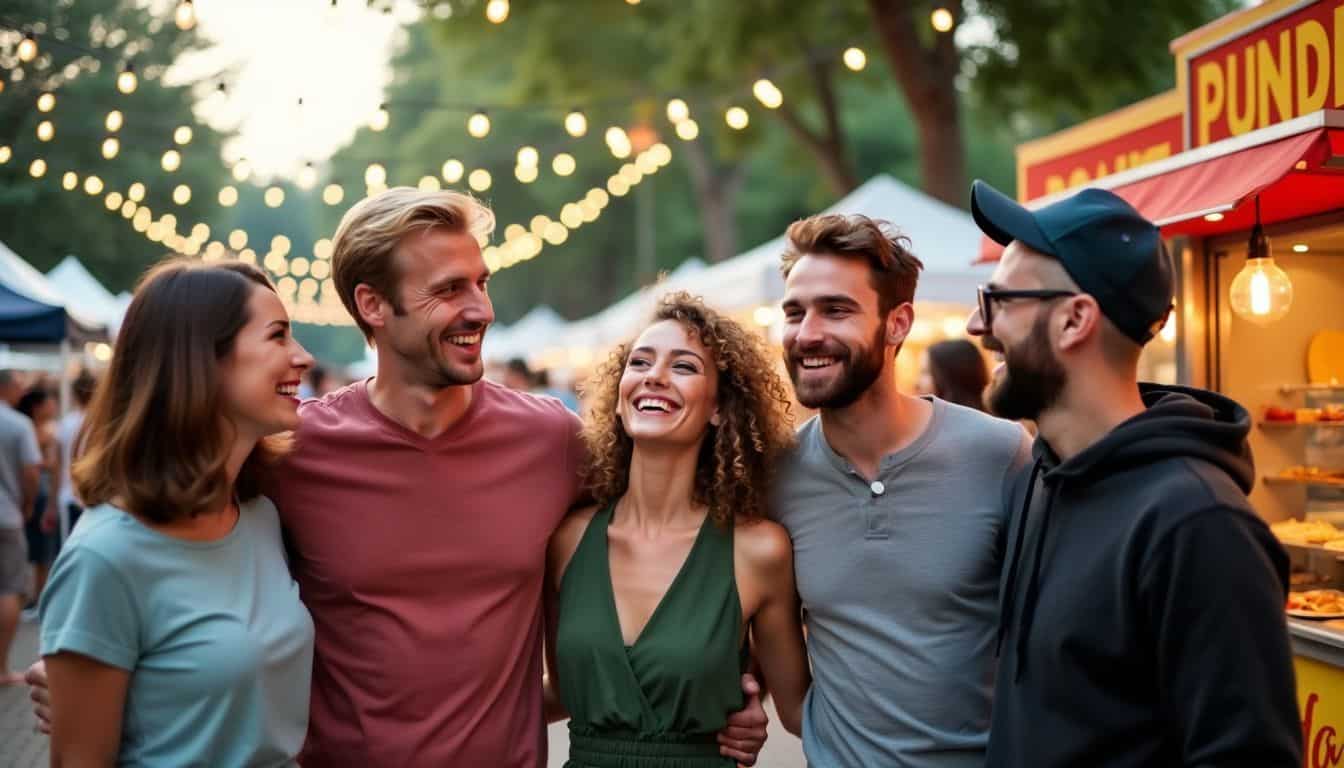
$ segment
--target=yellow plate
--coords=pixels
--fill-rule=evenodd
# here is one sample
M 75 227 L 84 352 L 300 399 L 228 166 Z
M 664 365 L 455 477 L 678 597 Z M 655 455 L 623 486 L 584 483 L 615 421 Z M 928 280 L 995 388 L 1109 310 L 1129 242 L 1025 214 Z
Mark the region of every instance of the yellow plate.
M 1321 330 L 1314 335 L 1309 346 L 1307 356 L 1308 380 L 1314 384 L 1329 384 L 1344 383 L 1344 330 Z

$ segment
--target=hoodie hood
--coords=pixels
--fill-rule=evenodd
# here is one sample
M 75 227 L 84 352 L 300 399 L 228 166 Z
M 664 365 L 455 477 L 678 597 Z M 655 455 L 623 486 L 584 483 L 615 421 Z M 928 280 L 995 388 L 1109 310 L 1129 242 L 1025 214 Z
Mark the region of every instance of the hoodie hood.
M 1240 404 L 1222 395 L 1209 391 L 1177 386 L 1140 384 L 1140 391 L 1146 410 L 1121 424 L 1088 448 L 1061 464 L 1044 440 L 1036 440 L 1033 452 L 1043 471 L 1041 476 L 1047 484 L 1066 482 L 1071 486 L 1085 486 L 1107 474 L 1173 457 L 1191 457 L 1209 462 L 1230 476 L 1245 493 L 1249 493 L 1254 483 L 1253 461 L 1247 439 L 1250 429 L 1250 415 Z
M 1235 401 L 1213 392 L 1177 386 L 1140 384 L 1140 394 L 1147 409 L 1119 425 L 1076 456 L 1062 463 L 1044 440 L 1038 437 L 1033 447 L 1034 459 L 1009 560 L 1007 578 L 1002 591 L 1000 621 L 996 650 L 1001 653 L 1005 635 L 1016 618 L 1018 624 L 1014 683 L 1021 678 L 1027 667 L 1026 650 L 1037 606 L 1045 542 L 1056 501 L 1064 485 L 1076 491 L 1114 473 L 1176 457 L 1200 458 L 1230 476 L 1245 494 L 1250 491 L 1254 481 L 1253 462 L 1247 438 L 1250 428 L 1250 414 Z M 1043 502 L 1028 572 L 1021 570 L 1033 499 L 1037 495 L 1038 479 Z M 1025 580 L 1026 590 L 1020 616 L 1015 617 L 1013 596 L 1020 580 Z

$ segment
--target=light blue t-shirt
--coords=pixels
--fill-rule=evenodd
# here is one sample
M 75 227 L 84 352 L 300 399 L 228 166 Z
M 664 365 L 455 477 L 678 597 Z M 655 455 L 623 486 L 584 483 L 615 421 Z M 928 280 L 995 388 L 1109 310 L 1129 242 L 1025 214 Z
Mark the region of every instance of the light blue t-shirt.
M 798 448 L 783 462 L 774 491 L 774 513 L 792 536 L 796 579 L 804 611 L 813 682 L 804 703 L 802 739 L 808 763 L 814 768 L 866 768 L 873 765 L 907 768 L 980 768 L 984 763 L 991 709 L 998 588 L 1006 531 L 1005 495 L 1012 478 L 1029 457 L 1030 440 L 1021 426 L 933 398 L 933 415 L 925 431 L 906 447 L 882 460 L 876 478 L 863 478 L 830 447 L 818 417 L 800 427 Z
M 86 511 L 56 561 L 41 599 L 41 653 L 75 652 L 130 672 L 118 766 L 290 766 L 302 746 L 307 728 L 313 648 L 313 624 L 287 568 L 276 509 L 268 499 L 260 497 L 243 505 L 236 527 L 225 538 L 210 542 L 186 542 L 154 531 L 120 509 L 105 504 Z

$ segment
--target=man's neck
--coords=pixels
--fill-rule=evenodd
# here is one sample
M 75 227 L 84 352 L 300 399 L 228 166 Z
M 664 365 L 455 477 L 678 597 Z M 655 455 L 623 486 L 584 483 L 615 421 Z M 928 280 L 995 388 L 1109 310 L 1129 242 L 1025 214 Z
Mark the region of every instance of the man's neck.
M 384 368 L 380 361 L 377 375 L 367 384 L 370 401 L 375 408 L 389 418 L 425 438 L 434 438 L 448 430 L 464 416 L 471 404 L 474 390 L 473 384 L 433 388 L 407 382 L 399 371 Z
M 1138 390 L 1137 383 L 1130 377 L 1116 377 L 1093 374 L 1077 387 L 1067 387 L 1055 404 L 1041 415 L 1037 422 L 1040 437 L 1047 443 L 1061 462 L 1069 460 L 1103 438 L 1122 423 L 1141 413 L 1146 409 Z
M 909 445 L 926 429 L 932 416 L 932 405 L 927 400 L 900 394 L 890 371 L 884 370 L 877 381 L 855 402 L 843 409 L 821 409 L 820 416 L 823 434 L 831 448 L 867 479 L 875 478 L 883 458 Z

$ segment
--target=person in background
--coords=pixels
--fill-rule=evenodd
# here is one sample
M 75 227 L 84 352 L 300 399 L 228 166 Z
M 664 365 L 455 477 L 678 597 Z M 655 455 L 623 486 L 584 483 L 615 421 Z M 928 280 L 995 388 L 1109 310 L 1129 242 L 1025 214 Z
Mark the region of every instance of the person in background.
M 36 498 L 42 459 L 35 431 L 30 420 L 12 408 L 11 404 L 17 402 L 23 391 L 13 370 L 0 370 L 0 687 L 21 684 L 24 676 L 10 670 L 8 655 L 18 624 L 23 601 L 29 592 L 29 569 L 25 525 L 32 513 L 32 507 Z
M 585 420 L 584 437 L 591 457 L 586 476 L 596 504 L 567 516 L 549 542 L 546 645 L 551 682 L 570 721 L 570 768 L 622 768 L 630 755 L 640 755 L 637 768 L 731 768 L 737 761 L 722 755 L 714 735 L 745 702 L 740 680 L 747 667 L 749 636 L 786 728 L 797 734 L 809 678 L 792 566 L 792 546 L 783 527 L 764 518 L 776 459 L 793 444 L 788 392 L 773 368 L 763 338 L 684 293 L 673 293 L 660 300 L 652 321 L 633 342 L 619 347 L 592 380 L 596 401 Z
M 22 615 L 26 621 L 36 617 L 36 607 L 46 583 L 50 568 L 57 555 L 60 543 L 56 489 L 61 473 L 60 447 L 56 434 L 57 398 L 40 383 L 22 395 L 15 409 L 32 421 L 42 458 L 38 487 L 32 511 L 25 525 L 29 561 L 33 567 L 34 578 L 32 599 Z
M 1173 300 L 1173 267 L 1157 228 L 1118 195 L 1089 188 L 1033 212 L 978 180 L 972 188 L 972 215 L 985 234 L 1006 248 L 966 328 L 1001 358 L 985 401 L 1002 418 L 1035 420 L 1039 427 L 1032 464 L 1010 482 L 1011 519 L 1000 602 L 998 670 L 987 761 L 988 768 L 1137 768 L 1149 766 L 1293 768 L 1303 765 L 1301 727 L 1284 608 L 1288 585 L 1289 557 L 1246 499 L 1256 477 L 1247 440 L 1251 420 L 1245 408 L 1215 392 L 1137 382 L 1140 353 L 1169 317 Z
M 81 447 L 72 472 L 76 493 L 89 507 L 58 558 L 41 602 L 40 648 L 49 682 L 53 766 L 291 766 L 305 739 L 313 653 L 313 624 L 287 567 L 276 508 L 259 490 L 260 470 L 288 448 L 280 434 L 298 426 L 298 380 L 313 360 L 292 336 L 285 308 L 262 272 L 247 263 L 171 260 L 149 270 L 127 310 L 110 367 L 87 412 Z
M 533 373 L 524 359 L 515 357 L 508 360 L 504 367 L 502 383 L 508 388 L 521 392 L 532 392 L 536 384 Z
M 558 398 L 570 411 L 578 413 L 580 408 L 579 399 L 571 387 L 553 385 L 549 370 L 541 369 L 535 372 L 535 385 L 532 391 L 537 394 Z
M 96 378 L 87 370 L 82 370 L 71 383 L 72 409 L 60 419 L 56 428 L 56 436 L 60 446 L 61 473 L 60 487 L 58 495 L 58 513 L 60 517 L 60 544 L 67 538 L 77 522 L 83 509 L 73 491 L 70 470 L 71 464 L 76 454 L 76 443 L 83 421 L 85 412 L 92 398 L 97 382 Z
M 983 394 L 989 380 L 988 372 L 982 354 L 975 344 L 965 339 L 951 339 L 938 342 L 928 347 L 921 359 L 921 368 L 917 389 L 919 394 L 935 396 L 946 401 L 978 410 L 984 411 Z
M 319 365 L 314 365 L 306 374 L 300 388 L 299 397 L 303 400 L 322 396 L 332 389 L 328 385 L 330 377 L 325 368 Z
M 1021 426 L 936 398 L 911 397 L 897 389 L 895 361 L 914 321 L 913 301 L 921 265 L 909 241 L 889 223 L 855 215 L 822 215 L 790 225 L 781 265 L 785 278 L 783 352 L 798 402 L 819 412 L 798 430 L 798 447 L 778 469 L 772 513 L 791 533 L 814 680 L 803 708 L 802 739 L 808 762 L 815 766 L 934 768 L 982 768 L 989 735 L 998 585 L 1007 519 L 1002 498 L 1017 470 L 1027 462 L 1030 444 Z

